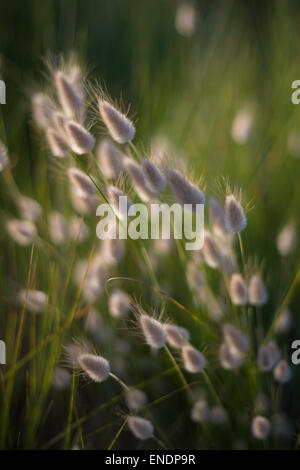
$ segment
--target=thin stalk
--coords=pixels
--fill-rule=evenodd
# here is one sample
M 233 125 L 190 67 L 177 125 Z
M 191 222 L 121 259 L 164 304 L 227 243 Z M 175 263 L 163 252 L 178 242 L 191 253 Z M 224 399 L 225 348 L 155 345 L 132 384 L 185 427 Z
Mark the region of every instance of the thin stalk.
M 108 374 L 115 380 L 128 392 L 130 389 L 125 383 L 114 374 L 111 372 Z

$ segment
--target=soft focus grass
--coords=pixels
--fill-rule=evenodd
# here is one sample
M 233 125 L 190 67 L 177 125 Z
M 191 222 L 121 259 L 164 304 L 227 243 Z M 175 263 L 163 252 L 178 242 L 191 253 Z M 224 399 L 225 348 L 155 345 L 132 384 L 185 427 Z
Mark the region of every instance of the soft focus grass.
M 292 218 L 297 220 L 300 206 L 300 161 L 290 155 L 286 145 L 288 132 L 300 126 L 300 107 L 291 103 L 291 82 L 299 77 L 299 8 L 296 2 L 253 2 L 252 8 L 241 2 L 197 2 L 200 18 L 198 32 L 192 38 L 182 38 L 174 29 L 175 1 L 82 1 L 32 2 L 7 2 L 0 21 L 1 73 L 7 84 L 7 105 L 0 107 L 0 137 L 8 144 L 14 165 L 13 173 L 21 192 L 38 200 L 46 213 L 54 206 L 66 215 L 72 214 L 62 169 L 54 163 L 40 136 L 32 127 L 29 107 L 30 93 L 43 78 L 43 59 L 48 53 L 68 55 L 73 49 L 90 70 L 90 77 L 101 77 L 114 98 L 122 95 L 125 104 L 130 103 L 137 127 L 136 147 L 148 154 L 152 136 L 163 134 L 187 156 L 194 177 L 203 177 L 209 195 L 219 195 L 222 177 L 228 178 L 231 184 L 242 188 L 246 202 L 251 201 L 247 229 L 243 234 L 246 255 L 261 261 L 271 300 L 264 310 L 264 324 L 267 329 L 294 279 L 299 265 L 299 246 L 292 256 L 282 262 L 276 250 L 276 234 Z M 84 317 L 83 301 L 76 302 L 77 292 L 68 276 L 75 258 L 91 251 L 95 232 L 90 221 L 92 235 L 87 246 L 83 247 L 72 244 L 58 248 L 49 242 L 45 216 L 38 230 L 42 239 L 33 249 L 20 247 L 10 240 L 3 229 L 1 233 L 1 298 L 0 337 L 7 343 L 7 365 L 0 368 L 2 380 L 0 429 L 1 447 L 10 448 L 71 447 L 73 442 L 80 442 L 82 447 L 107 448 L 113 441 L 115 448 L 143 448 L 141 444 L 124 431 L 117 435 L 125 417 L 118 418 L 124 407 L 118 400 L 119 388 L 112 382 L 82 387 L 74 377 L 72 391 L 56 393 L 51 387 L 53 369 L 60 358 L 62 344 L 82 334 L 84 320 L 76 317 L 71 326 L 68 320 L 73 311 Z M 189 409 L 182 406 L 185 395 L 180 382 L 167 357 L 163 353 L 161 360 L 152 359 L 139 340 L 108 316 L 105 296 L 96 306 L 112 329 L 103 350 L 104 355 L 117 363 L 119 354 L 114 347 L 116 337 L 128 338 L 137 352 L 127 356 L 124 368 L 128 383 L 142 385 L 150 398 L 149 412 L 158 436 L 171 448 L 231 448 L 234 438 L 245 438 L 250 448 L 263 446 L 249 439 L 249 424 L 243 424 L 244 411 L 252 407 L 258 384 L 250 365 L 243 384 L 234 372 L 229 381 L 227 372 L 211 367 L 210 378 L 231 417 L 229 426 L 215 430 L 212 436 L 203 435 L 189 419 Z M 184 276 L 184 268 L 176 252 L 174 257 L 167 258 L 157 273 L 158 284 L 187 308 L 201 317 L 203 312 L 196 310 Z M 25 287 L 28 280 L 49 294 L 51 310 L 38 317 L 24 312 L 24 322 L 21 328 L 22 310 L 14 305 L 16 289 Z M 250 101 L 255 110 L 255 135 L 246 146 L 238 146 L 230 137 L 231 124 L 236 112 Z M 169 302 L 165 313 L 192 330 L 194 344 L 209 351 L 217 344 L 185 314 Z M 298 392 L 300 385 L 299 374 L 294 366 L 294 378 L 280 399 L 285 411 L 296 423 L 300 421 Z M 143 262 L 131 252 L 110 275 L 144 278 L 146 282 L 152 282 Z M 0 194 L 0 213 L 2 228 L 9 217 L 17 214 L 9 195 L 9 187 L 1 177 Z M 150 289 L 124 281 L 120 285 L 147 303 L 162 301 Z M 290 342 L 300 333 L 297 313 L 300 297 L 297 289 L 290 306 L 295 318 L 294 331 L 280 345 L 290 355 Z M 20 350 L 16 352 L 18 333 L 20 337 Z M 276 447 L 276 442 L 271 439 L 267 446 Z M 21 367 L 13 374 L 15 362 Z

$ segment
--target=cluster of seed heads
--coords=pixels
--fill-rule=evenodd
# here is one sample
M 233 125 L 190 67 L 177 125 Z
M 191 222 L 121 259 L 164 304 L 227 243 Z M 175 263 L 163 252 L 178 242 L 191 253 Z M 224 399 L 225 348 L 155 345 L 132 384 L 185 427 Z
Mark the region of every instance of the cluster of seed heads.
M 192 180 L 177 169 L 169 168 L 164 159 L 165 153 L 171 146 L 158 146 L 150 159 L 140 155 L 132 142 L 136 133 L 135 125 L 112 101 L 100 93 L 96 105 L 98 118 L 104 123 L 108 135 L 97 143 L 95 157 L 92 152 L 98 138 L 92 134 L 87 122 L 87 108 L 82 77 L 78 67 L 57 71 L 53 74 L 52 84 L 56 94 L 56 102 L 45 93 L 35 93 L 32 102 L 34 121 L 43 132 L 53 157 L 64 158 L 73 154 L 79 155 L 84 168 L 79 169 L 74 161 L 67 169 L 71 205 L 76 213 L 68 219 L 58 210 L 53 210 L 47 215 L 49 238 L 54 245 L 62 245 L 71 241 L 81 243 L 89 240 L 90 230 L 83 218 L 95 213 L 96 207 L 104 193 L 120 221 L 125 219 L 136 195 L 147 203 L 163 197 L 168 188 L 177 202 L 182 206 L 188 205 L 190 213 L 197 212 L 198 205 L 206 202 L 206 195 Z M 234 244 L 238 236 L 242 251 L 241 232 L 247 228 L 247 219 L 240 199 L 230 192 L 225 199 L 224 206 L 212 197 L 208 202 L 209 224 L 205 229 L 203 248 L 188 259 L 181 277 L 186 279 L 193 302 L 207 313 L 211 324 L 215 324 L 222 335 L 217 348 L 217 359 L 222 368 L 228 371 L 241 368 L 251 357 L 251 353 L 256 352 L 256 367 L 259 372 L 272 372 L 275 381 L 283 384 L 291 380 L 292 372 L 274 339 L 265 342 L 260 339 L 257 351 L 253 351 L 251 332 L 246 326 L 246 309 L 251 312 L 267 303 L 268 295 L 262 276 L 258 271 L 249 272 L 244 265 L 238 263 L 239 255 Z M 138 306 L 137 324 L 147 345 L 154 351 L 165 349 L 179 370 L 182 364 L 184 373 L 198 374 L 213 367 L 218 362 L 207 360 L 213 352 L 208 343 L 208 356 L 191 344 L 191 333 L 185 328 L 147 313 Z M 82 371 L 92 382 L 102 383 L 112 376 L 126 389 L 125 402 L 129 411 L 127 426 L 137 439 L 144 440 L 154 437 L 154 425 L 146 418 L 137 416 L 148 401 L 147 395 L 140 389 L 126 386 L 111 370 L 111 362 L 88 348 L 74 345 L 67 348 L 71 366 Z M 72 279 L 80 289 L 83 300 L 93 305 L 103 296 L 105 282 L 126 254 L 126 245 L 123 240 L 108 238 L 96 247 L 93 257 L 76 260 Z M 13 198 L 21 217 L 7 220 L 6 229 L 13 240 L 20 245 L 27 246 L 39 240 L 37 225 L 44 211 L 38 202 L 17 192 Z M 216 425 L 227 424 L 228 412 L 220 403 L 210 406 L 205 398 L 194 399 L 190 414 L 191 420 L 197 423 L 208 422 Z M 121 289 L 111 289 L 106 306 L 113 322 L 126 322 L 132 312 L 134 303 L 130 294 Z M 18 302 L 30 312 L 39 313 L 51 308 L 51 301 L 43 291 L 36 289 L 21 289 L 17 296 Z M 109 329 L 105 324 L 95 308 L 89 310 L 85 327 L 95 338 L 104 343 Z M 277 239 L 277 247 L 280 255 L 287 256 L 294 250 L 296 243 L 295 226 L 291 223 L 282 229 Z M 265 416 L 255 415 L 254 409 L 248 428 L 256 439 L 266 439 L 270 432 L 270 422 Z M 288 331 L 292 323 L 292 314 L 287 308 L 278 317 L 273 330 L 281 335 Z M 65 368 L 56 367 L 53 378 L 55 388 L 70 387 L 71 376 Z M 236 122 L 232 132 L 236 141 L 242 142 L 249 130 L 243 117 Z M 0 172 L 9 171 L 9 151 L 0 140 Z M 209 284 L 209 270 L 215 270 L 224 286 L 217 292 Z M 240 324 L 227 321 L 232 311 L 238 312 Z M 129 195 L 123 183 L 126 174 L 133 190 Z M 165 255 L 172 249 L 169 242 L 158 253 Z M 168 347 L 180 354 L 179 365 Z M 119 203 L 121 197 L 127 201 L 122 213 Z M 93 165 L 85 166 L 85 158 L 91 159 Z M 97 168 L 96 174 L 83 169 Z M 155 253 L 151 253 L 155 272 Z M 127 346 L 118 344 L 123 352 Z M 103 194 L 99 194 L 99 186 L 103 189 Z

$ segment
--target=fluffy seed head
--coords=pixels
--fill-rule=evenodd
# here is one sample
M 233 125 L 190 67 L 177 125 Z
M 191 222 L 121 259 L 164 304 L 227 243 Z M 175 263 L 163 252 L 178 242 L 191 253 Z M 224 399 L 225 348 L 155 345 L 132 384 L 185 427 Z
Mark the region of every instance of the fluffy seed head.
M 40 217 L 42 213 L 42 209 L 39 203 L 33 199 L 23 196 L 19 196 L 16 201 L 22 217 L 28 220 L 33 222 L 37 221 Z
M 8 232 L 15 242 L 19 244 L 24 246 L 32 244 L 37 237 L 37 233 L 35 225 L 32 222 L 24 220 L 19 220 L 13 219 L 8 221 L 6 227 Z
M 0 140 L 0 172 L 5 168 L 6 168 L 9 163 L 8 152 L 6 147 Z
M 215 405 L 217 406 L 213 406 L 210 412 L 209 419 L 210 422 L 215 425 L 221 425 L 225 423 L 227 419 L 227 413 L 225 409 L 221 406 Z
M 252 424 L 252 432 L 254 437 L 258 439 L 264 439 L 269 435 L 270 429 L 270 424 L 268 420 L 265 417 L 261 416 L 257 416 L 253 419 Z
M 96 355 L 92 354 L 80 354 L 78 357 L 78 364 L 82 369 L 93 381 L 98 382 L 102 382 L 106 380 L 109 376 L 110 372 L 110 364 L 106 359 L 101 356 Z
M 141 168 L 135 161 L 130 158 L 126 157 L 123 162 L 126 170 L 130 178 L 132 184 L 136 192 L 141 199 L 146 202 L 152 199 L 156 195 L 149 188 L 146 183 L 145 177 L 143 172 Z
M 167 336 L 167 342 L 172 346 L 175 348 L 181 349 L 182 347 L 186 345 L 190 338 L 190 336 L 189 332 L 185 328 L 175 325 L 170 324 L 166 324 L 165 327 L 166 332 Z
M 260 371 L 270 371 L 278 361 L 280 358 L 280 351 L 275 341 L 270 341 L 269 343 L 265 345 L 261 345 L 258 350 L 257 364 Z
M 166 182 L 166 177 L 164 175 L 158 168 L 154 163 L 147 159 L 143 159 L 141 164 L 143 173 L 144 173 L 146 185 L 147 185 L 152 193 L 156 193 L 157 194 L 164 190 L 166 186 L 167 180 Z
M 80 155 L 90 152 L 93 148 L 95 144 L 95 139 L 84 127 L 79 124 L 75 122 L 70 120 L 65 123 L 65 129 L 68 143 L 71 149 L 76 153 Z
M 297 239 L 296 231 L 294 225 L 290 224 L 285 226 L 279 234 L 277 238 L 277 248 L 279 252 L 282 256 L 287 256 L 294 251 L 296 245 Z
M 75 216 L 71 218 L 70 223 L 70 236 L 79 243 L 81 243 L 87 239 L 89 235 L 89 229 L 82 219 L 76 216 Z
M 219 352 L 219 357 L 222 367 L 229 370 L 232 370 L 236 369 L 241 366 L 244 362 L 244 354 L 237 355 L 232 353 L 232 351 L 226 342 L 222 342 Z
M 196 373 L 201 372 L 204 368 L 206 364 L 206 360 L 202 353 L 190 345 L 187 345 L 182 348 L 182 355 L 184 366 L 186 370 L 192 373 Z
M 192 204 L 192 212 L 196 212 L 197 208 L 196 207 L 197 204 L 205 204 L 205 197 L 202 191 L 201 191 L 183 176 L 180 172 L 176 170 L 168 169 L 168 181 L 171 187 L 173 193 L 178 203 L 184 206 L 184 204 Z
M 206 400 L 205 399 L 201 399 L 196 402 L 191 411 L 191 420 L 195 422 L 204 422 L 208 420 L 209 416 L 209 407 Z
M 129 410 L 132 411 L 136 410 L 144 406 L 147 402 L 147 397 L 145 393 L 141 390 L 137 389 L 132 389 L 126 394 L 125 398 L 126 404 Z
M 118 318 L 119 318 L 127 314 L 130 308 L 131 300 L 130 296 L 126 293 L 119 289 L 115 289 L 112 293 L 109 298 L 108 305 L 109 312 L 113 317 Z
M 84 108 L 84 104 L 80 96 L 77 92 L 71 81 L 69 79 L 62 71 L 58 71 L 55 76 L 55 82 L 57 94 L 61 105 L 67 117 L 81 119 L 83 114 Z
M 48 299 L 47 295 L 43 292 L 39 290 L 34 290 L 28 289 L 26 292 L 26 288 L 18 292 L 18 301 L 22 306 L 25 302 L 26 299 L 26 309 L 34 313 L 40 313 L 44 310 L 46 305 L 48 301 Z
M 239 357 L 245 353 L 249 350 L 249 342 L 247 338 L 238 330 L 234 326 L 230 324 L 224 324 L 222 328 L 224 340 L 229 348 L 232 355 Z
M 148 345 L 155 349 L 161 348 L 166 345 L 167 336 L 166 332 L 162 323 L 155 319 L 147 315 L 142 314 L 139 319 L 140 326 L 144 335 L 146 341 Z
M 231 299 L 234 305 L 243 305 L 247 304 L 248 298 L 248 289 L 246 284 L 243 278 L 240 274 L 234 274 L 231 276 L 229 288 Z
M 225 208 L 226 227 L 228 231 L 234 233 L 238 233 L 245 229 L 247 225 L 247 220 L 243 209 L 241 205 L 237 200 L 234 195 L 229 195 L 226 197 Z
M 153 436 L 154 428 L 152 424 L 149 420 L 140 417 L 134 416 L 130 416 L 128 419 L 128 426 L 131 431 L 137 439 L 144 440 L 151 438 Z
M 48 96 L 42 93 L 38 93 L 33 96 L 32 103 L 33 115 L 36 125 L 41 128 L 46 129 L 51 123 L 53 113 L 55 109 L 54 105 Z
M 291 377 L 292 373 L 291 374 L 291 369 L 286 360 L 283 359 L 279 361 L 274 369 L 274 377 L 277 381 L 281 383 L 285 383 L 289 381 Z
M 279 334 L 284 333 L 285 333 L 291 328 L 293 321 L 292 315 L 289 309 L 287 307 L 279 316 L 275 324 L 275 332 Z
M 114 186 L 109 186 L 107 190 L 108 192 L 108 198 L 109 202 L 120 220 L 124 220 L 126 219 L 128 215 L 128 211 L 132 203 L 131 199 L 127 196 L 126 197 L 125 193 Z M 121 201 L 125 201 L 124 208 L 121 204 Z M 120 199 L 121 197 L 127 199 Z
M 243 144 L 247 143 L 251 136 L 253 131 L 253 116 L 251 112 L 247 109 L 242 109 L 244 110 L 239 111 L 234 120 L 232 125 L 231 132 L 232 139 L 238 144 Z
M 70 179 L 71 183 L 73 183 L 74 187 L 81 196 L 86 197 L 93 196 L 97 193 L 97 189 L 94 184 L 86 174 L 80 170 L 76 168 L 72 168 L 68 169 L 68 175 Z
M 61 390 L 67 388 L 71 385 L 71 376 L 69 372 L 65 369 L 60 367 L 56 367 L 53 373 L 52 382 L 53 387 Z
M 219 268 L 222 264 L 222 260 L 221 253 L 218 246 L 216 242 L 212 236 L 208 231 L 205 231 L 204 235 L 203 254 L 204 259 L 207 265 L 213 268 Z
M 103 139 L 100 143 L 97 150 L 98 163 L 100 168 L 103 173 L 108 179 L 117 178 L 119 174 L 123 169 L 123 166 L 121 160 L 121 155 L 118 149 L 115 144 L 108 139 Z
M 195 31 L 196 27 L 197 20 L 195 8 L 193 4 L 189 2 L 183 2 L 178 5 L 176 13 L 175 22 L 175 27 L 178 33 L 185 37 L 191 37 Z
M 52 128 L 48 128 L 46 131 L 46 136 L 48 144 L 52 154 L 57 157 L 62 158 L 70 151 L 69 147 L 66 141 L 56 130 Z
M 119 262 L 123 257 L 125 253 L 125 249 L 124 240 L 117 238 L 116 239 L 112 238 L 107 238 L 103 240 L 102 245 L 102 257 L 103 263 L 109 265 L 113 265 Z
M 257 275 L 253 275 L 250 279 L 249 286 L 249 303 L 256 306 L 260 306 L 266 303 L 268 298 L 267 292 L 261 277 L 258 273 Z
M 187 266 L 187 280 L 189 284 L 192 289 L 196 290 L 203 286 L 204 284 L 204 280 L 202 274 L 194 262 L 189 262 Z
M 78 188 L 76 187 L 71 187 L 70 190 L 70 197 L 73 208 L 80 214 L 88 214 L 95 213 L 96 208 L 99 203 L 99 201 L 96 193 L 94 196 L 83 196 L 82 193 L 78 193 Z
M 134 138 L 135 134 L 135 128 L 132 122 L 128 118 L 109 103 L 104 100 L 99 100 L 98 103 L 101 117 L 107 128 L 112 138 L 117 142 L 121 144 L 129 142 Z
M 58 245 L 65 243 L 66 243 L 69 237 L 69 228 L 67 220 L 65 219 L 63 215 L 56 211 L 52 211 L 49 217 L 49 228 L 50 236 L 53 242 Z

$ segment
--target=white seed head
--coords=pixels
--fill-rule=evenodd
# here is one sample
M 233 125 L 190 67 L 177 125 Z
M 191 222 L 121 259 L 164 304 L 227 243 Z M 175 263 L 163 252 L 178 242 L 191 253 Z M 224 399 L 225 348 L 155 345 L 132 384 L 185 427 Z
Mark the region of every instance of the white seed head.
M 69 237 L 69 228 L 68 223 L 64 216 L 57 211 L 52 211 L 49 217 L 49 230 L 50 236 L 53 242 L 58 245 L 62 244 L 67 242 Z
M 133 159 L 126 157 L 123 162 L 125 168 L 130 178 L 132 184 L 136 192 L 143 202 L 147 202 L 157 195 L 151 191 L 147 185 L 142 168 L 136 163 Z
M 232 353 L 232 351 L 226 342 L 223 342 L 220 347 L 219 354 L 220 364 L 221 362 L 222 367 L 228 370 L 232 370 L 236 369 L 241 366 L 244 362 L 244 354 L 237 355 L 237 354 Z
M 230 296 L 233 304 L 236 305 L 243 305 L 247 304 L 248 300 L 248 288 L 243 278 L 240 274 L 236 274 L 236 273 L 231 276 L 229 288 L 230 292 Z
M 258 439 L 264 439 L 269 435 L 271 427 L 269 422 L 265 417 L 261 416 L 257 416 L 253 419 L 252 424 L 252 432 L 254 437 Z
M 81 119 L 83 115 L 84 109 L 84 104 L 81 96 L 80 96 L 70 80 L 62 71 L 58 71 L 55 76 L 55 81 L 56 89 L 59 101 L 63 110 L 67 117 Z
M 146 341 L 148 345 L 155 349 L 161 348 L 166 345 L 167 335 L 163 324 L 157 320 L 147 315 L 142 314 L 139 319 L 140 326 L 144 335 Z
M 26 292 L 26 289 L 24 289 L 18 292 L 18 300 L 21 305 L 25 305 L 24 304 L 26 300 L 26 309 L 34 313 L 41 313 L 45 308 L 48 301 L 48 299 L 47 295 L 43 292 L 39 290 L 34 290 L 28 289 Z
M 125 220 L 128 216 L 128 211 L 132 204 L 132 202 L 130 198 L 122 191 L 116 187 L 114 186 L 109 186 L 107 189 L 109 202 L 112 207 L 120 220 Z M 121 197 L 127 199 L 120 199 Z M 121 204 L 124 203 L 124 206 Z
M 93 148 L 95 144 L 95 139 L 92 134 L 87 131 L 83 126 L 75 122 L 70 120 L 65 123 L 65 130 L 68 144 L 72 150 L 76 153 L 80 155 L 90 152 Z
M 67 142 L 63 136 L 54 129 L 49 127 L 46 131 L 46 136 L 48 144 L 52 154 L 56 157 L 63 158 L 70 150 Z
M 191 420 L 195 422 L 204 422 L 208 420 L 210 412 L 208 404 L 206 400 L 205 399 L 201 399 L 196 402 L 191 411 Z
M 173 193 L 178 203 L 183 206 L 186 204 L 192 205 L 191 211 L 195 213 L 197 209 L 196 204 L 205 204 L 205 197 L 202 191 L 200 190 L 184 177 L 180 172 L 176 170 L 168 169 L 168 181 L 171 187 Z
M 212 227 L 214 233 L 218 235 L 222 235 L 227 232 L 225 216 L 225 213 L 219 202 L 212 198 L 210 198 L 209 203 L 209 220 Z
M 105 100 L 99 100 L 98 103 L 101 117 L 109 132 L 112 138 L 117 142 L 121 144 L 132 141 L 135 135 L 135 128 L 132 122 L 122 113 Z
M 274 378 L 280 383 L 285 383 L 289 381 L 291 377 L 292 373 L 291 374 L 291 369 L 286 360 L 283 359 L 279 361 L 274 369 Z
M 141 390 L 137 389 L 132 389 L 126 394 L 125 398 L 126 404 L 129 410 L 132 411 L 136 410 L 144 406 L 147 402 L 147 397 L 145 393 Z
M 115 289 L 112 293 L 109 298 L 108 303 L 108 308 L 109 312 L 113 317 L 118 318 L 119 318 L 127 314 L 130 308 L 131 302 L 131 298 L 128 294 L 123 291 L 119 289 Z
M 7 222 L 6 227 L 9 234 L 13 239 L 16 242 L 21 245 L 26 246 L 32 244 L 35 240 L 37 236 L 37 231 L 35 226 L 32 222 L 25 220 L 20 220 L 12 219 Z
M 99 203 L 99 199 L 96 193 L 94 196 L 83 196 L 82 193 L 78 193 L 77 187 L 71 187 L 70 190 L 70 197 L 73 208 L 80 214 L 84 215 L 87 214 L 94 214 Z
M 6 146 L 2 143 L 4 142 L 0 141 L 0 172 L 5 169 L 8 165 L 9 163 L 8 152 Z
M 224 424 L 227 420 L 227 413 L 225 409 L 221 406 L 216 405 L 211 408 L 209 419 L 210 422 L 215 425 L 220 425 Z
M 65 369 L 60 367 L 56 367 L 54 370 L 52 380 L 52 384 L 54 388 L 61 390 L 68 388 L 71 384 L 71 376 L 69 372 Z
M 143 173 L 144 173 L 146 185 L 147 185 L 152 193 L 156 193 L 157 194 L 164 190 L 166 186 L 167 182 L 166 178 L 164 175 L 154 163 L 147 159 L 143 159 L 141 164 Z
M 81 243 L 87 239 L 89 235 L 89 229 L 82 219 L 76 216 L 75 216 L 71 218 L 70 223 L 70 236 L 79 243 Z
M 196 265 L 196 264 L 191 261 L 190 261 L 187 266 L 187 274 L 186 272 L 188 284 L 191 288 L 192 289 L 196 290 L 203 286 L 204 285 L 204 281 L 202 273 L 200 271 Z
M 16 202 L 19 209 L 20 213 L 23 218 L 33 222 L 37 221 L 40 217 L 42 213 L 42 209 L 40 204 L 38 202 L 33 199 L 23 196 L 19 196 Z
M 185 369 L 190 372 L 192 373 L 196 373 L 201 372 L 204 368 L 206 364 L 206 360 L 204 356 L 201 352 L 190 345 L 187 345 L 182 348 L 182 357 Z
M 185 37 L 191 37 L 195 31 L 196 27 L 196 13 L 195 8 L 193 4 L 188 2 L 183 2 L 178 5 L 175 18 L 175 27 L 178 33 Z
M 68 121 L 68 120 L 64 114 L 59 111 L 55 111 L 52 115 L 52 124 L 56 131 L 66 140 L 66 135 L 65 126 Z
M 202 250 L 204 259 L 207 265 L 213 268 L 220 268 L 222 265 L 222 256 L 217 243 L 211 234 L 207 231 L 205 231 L 204 234 L 204 242 Z
M 281 355 L 278 347 L 275 341 L 271 340 L 268 344 L 265 345 L 261 345 L 258 350 L 257 364 L 260 371 L 270 371 L 279 360 Z
M 82 292 L 83 296 L 87 301 L 92 302 L 96 301 L 102 294 L 105 283 L 107 279 L 107 273 L 103 266 L 102 259 L 97 257 L 90 262 L 88 271 L 86 275 L 84 283 Z M 75 274 L 75 280 L 79 285 L 83 281 L 87 268 L 88 264 L 88 260 L 82 260 L 76 265 Z
M 149 420 L 140 417 L 134 416 L 129 416 L 128 421 L 128 426 L 131 431 L 137 439 L 144 440 L 151 438 L 153 436 L 154 428 L 152 424 Z
M 113 265 L 119 262 L 123 257 L 125 253 L 125 249 L 124 240 L 117 238 L 116 239 L 112 238 L 105 238 L 102 242 L 102 252 L 101 250 L 103 263 L 107 265 Z
M 293 323 L 293 320 L 292 315 L 289 309 L 288 308 L 281 312 L 281 313 L 277 319 L 275 325 L 275 332 L 279 334 L 284 333 L 286 333 L 291 327 Z
M 100 168 L 103 173 L 108 179 L 117 178 L 119 174 L 123 169 L 122 161 L 122 157 L 120 152 L 114 143 L 107 139 L 103 139 L 100 143 L 97 150 L 98 163 Z
M 167 335 L 167 341 L 172 347 L 180 349 L 187 344 L 190 338 L 190 335 L 188 331 L 184 328 L 176 325 L 170 324 L 165 324 L 165 328 Z
M 225 213 L 226 227 L 228 231 L 234 233 L 238 233 L 245 229 L 247 225 L 247 220 L 243 209 L 241 205 L 233 195 L 229 195 L 226 197 L 225 208 Z
M 297 236 L 295 228 L 293 224 L 289 224 L 284 227 L 279 234 L 277 238 L 277 248 L 279 252 L 282 256 L 287 256 L 293 252 L 296 246 L 297 240 Z
M 233 122 L 231 130 L 231 135 L 233 140 L 238 144 L 244 144 L 248 142 L 252 134 L 253 130 L 253 115 L 249 110 L 245 109 L 239 112 L 236 116 Z
M 68 175 L 72 184 L 74 185 L 74 187 L 81 196 L 86 197 L 94 196 L 97 192 L 97 188 L 94 184 L 86 174 L 80 170 L 76 168 L 69 168 L 68 171 Z
M 51 123 L 53 112 L 55 111 L 55 107 L 50 98 L 46 95 L 42 93 L 38 93 L 33 96 L 32 103 L 33 115 L 36 125 L 41 128 L 46 129 Z
M 249 349 L 249 342 L 247 338 L 238 330 L 234 326 L 227 323 L 222 326 L 224 340 L 228 346 L 232 355 L 234 355 L 237 357 L 243 356 Z
M 109 376 L 110 372 L 110 364 L 106 359 L 101 356 L 96 355 L 92 354 L 85 353 L 79 355 L 77 360 L 79 365 L 82 369 L 93 381 L 98 382 L 102 382 L 106 380 Z
M 249 286 L 249 302 L 251 305 L 260 306 L 266 303 L 268 299 L 268 295 L 265 287 L 261 277 L 258 273 L 257 275 L 253 275 L 250 279 Z

